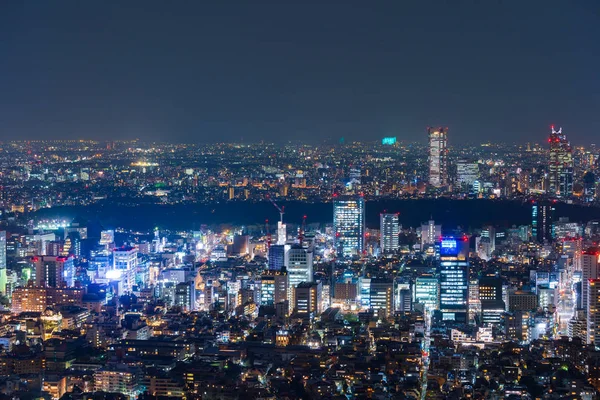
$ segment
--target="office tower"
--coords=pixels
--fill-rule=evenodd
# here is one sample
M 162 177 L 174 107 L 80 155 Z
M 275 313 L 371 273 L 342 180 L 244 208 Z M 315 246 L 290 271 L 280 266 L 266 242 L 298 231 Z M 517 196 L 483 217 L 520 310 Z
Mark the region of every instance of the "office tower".
M 372 278 L 360 277 L 359 280 L 359 298 L 361 307 L 370 308 L 371 305 L 370 300 L 371 288 L 371 284 Z
M 587 202 L 593 202 L 596 197 L 596 191 L 597 185 L 596 180 L 596 176 L 593 172 L 589 171 L 584 174 L 583 179 L 584 200 Z
M 249 254 L 250 248 L 250 239 L 249 235 L 234 235 L 232 253 L 235 255 L 245 255 Z
M 453 320 L 461 322 L 466 322 L 468 309 L 468 272 L 469 268 L 468 253 L 468 238 L 442 237 L 440 245 L 440 266 L 439 270 L 440 288 L 440 308 L 443 320 Z
M 333 220 L 334 244 L 338 257 L 350 257 L 363 254 L 365 247 L 365 202 L 363 197 L 356 197 L 352 198 L 336 198 L 334 201 L 334 216 Z
M 412 311 L 412 294 L 410 289 L 404 288 L 399 291 L 399 311 L 404 312 L 408 312 Z
M 6 295 L 7 275 L 7 269 L 6 250 L 7 246 L 6 237 L 6 231 L 0 231 L 0 294 Z
M 435 243 L 439 242 L 441 235 L 442 230 L 441 225 L 436 225 L 434 220 L 429 220 L 427 224 L 421 224 L 421 247 L 422 251 L 425 247 L 435 245 Z
M 36 276 L 36 286 L 43 287 L 52 287 L 56 288 L 65 286 L 70 287 L 74 286 L 75 271 L 73 259 L 71 257 L 57 256 L 37 256 L 32 258 L 35 266 Z
M 600 264 L 600 252 L 594 248 L 590 248 L 582 254 L 581 258 L 582 272 L 581 278 L 582 282 L 581 299 L 581 308 L 587 311 L 588 305 L 589 291 L 590 281 L 600 278 L 599 274 Z
M 394 302 L 393 295 L 393 283 L 391 280 L 379 279 L 371 279 L 370 286 L 370 308 L 374 310 L 380 317 L 388 317 L 392 315 Z
M 538 202 L 534 202 L 532 206 L 532 238 L 539 243 L 550 242 L 554 239 L 555 204 L 553 202 L 543 201 Z
M 484 325 L 501 323 L 501 316 L 505 311 L 505 304 L 502 298 L 502 281 L 500 278 L 492 277 L 484 277 L 479 279 L 479 298 L 481 305 L 481 321 Z
M 438 279 L 432 276 L 421 276 L 416 278 L 415 285 L 415 302 L 418 303 L 423 304 L 425 309 L 429 311 L 438 310 L 439 308 L 439 283 Z
M 587 343 L 592 344 L 596 346 L 600 345 L 600 279 L 590 279 L 588 282 L 588 286 L 587 315 Z
M 358 288 L 356 283 L 348 282 L 336 282 L 334 288 L 334 299 L 341 301 L 349 301 L 353 302 L 357 300 L 358 294 Z
M 107 272 L 107 276 L 116 280 L 120 280 L 123 284 L 123 289 L 127 292 L 131 292 L 135 283 L 135 275 L 137 271 L 137 266 L 138 262 L 137 255 L 137 251 L 134 247 L 124 246 L 123 247 L 117 248 L 113 250 L 113 268 L 110 274 Z
M 550 147 L 549 172 L 549 179 L 548 192 L 564 197 L 571 196 L 573 192 L 573 161 L 571 145 L 567 139 L 565 134 L 562 133 L 562 127 L 556 131 L 552 125 L 550 136 L 548 140 Z
M 448 184 L 448 165 L 447 156 L 448 152 L 447 147 L 447 134 L 448 128 L 441 128 L 428 128 L 428 134 L 429 144 L 428 148 L 429 176 L 429 184 L 437 188 L 445 186 Z
M 322 312 L 321 308 L 322 300 L 321 298 L 322 294 L 322 288 L 321 283 L 309 282 L 303 282 L 296 286 L 296 292 L 294 309 L 297 313 L 310 316 L 311 318 Z
M 287 273 L 284 269 L 283 271 L 265 271 L 261 277 L 261 299 L 260 304 L 263 305 L 272 306 L 278 303 L 284 302 L 288 300 L 288 277 Z
M 519 290 L 509 293 L 508 298 L 508 305 L 509 311 L 513 312 L 518 311 L 533 311 L 537 310 L 537 296 L 535 293 L 528 291 Z
M 285 255 L 285 263 L 288 275 L 288 298 L 290 308 L 295 304 L 294 299 L 296 287 L 303 282 L 313 282 L 313 252 L 312 248 L 304 248 L 299 245 L 292 245 Z
M 386 213 L 382 213 L 380 216 L 380 245 L 381 251 L 385 254 L 393 253 L 397 251 L 399 247 L 399 230 L 400 230 L 398 218 L 398 213 L 390 214 Z
M 195 286 L 193 281 L 186 282 L 182 282 L 177 284 L 175 288 L 175 296 L 174 298 L 176 306 L 180 306 L 185 312 L 194 311 L 196 308 L 196 291 Z
M 268 251 L 268 269 L 277 271 L 282 269 L 285 265 L 286 259 L 286 252 L 290 249 L 290 245 L 271 245 Z
M 278 221 L 277 228 L 277 245 L 285 245 L 287 238 L 287 226 L 282 221 Z
M 462 190 L 471 190 L 473 183 L 479 179 L 479 165 L 477 161 L 463 160 L 459 160 L 456 162 L 457 174 L 457 183 Z

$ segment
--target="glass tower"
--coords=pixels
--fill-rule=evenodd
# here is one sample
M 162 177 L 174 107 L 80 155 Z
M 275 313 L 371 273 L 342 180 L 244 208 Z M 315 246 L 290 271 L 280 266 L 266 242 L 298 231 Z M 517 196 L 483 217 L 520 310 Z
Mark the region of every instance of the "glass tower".
M 357 255 L 361 256 L 365 249 L 365 244 L 364 240 L 365 234 L 365 205 L 364 198 L 360 197 L 354 198 L 334 199 L 334 216 L 333 220 L 334 236 L 334 244 L 338 257 L 351 257 Z

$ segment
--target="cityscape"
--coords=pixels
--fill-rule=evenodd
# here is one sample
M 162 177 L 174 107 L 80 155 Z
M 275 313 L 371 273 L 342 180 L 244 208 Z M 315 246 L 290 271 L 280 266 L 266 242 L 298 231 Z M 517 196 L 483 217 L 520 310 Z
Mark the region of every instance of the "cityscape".
M 52 4 L 15 3 L 0 6 L 0 11 L 0 184 L 0 400 L 396 400 L 600 400 L 600 137 L 594 131 L 598 121 L 598 5 L 592 2 L 428 2 L 305 2 L 74 2 L 58 0 Z

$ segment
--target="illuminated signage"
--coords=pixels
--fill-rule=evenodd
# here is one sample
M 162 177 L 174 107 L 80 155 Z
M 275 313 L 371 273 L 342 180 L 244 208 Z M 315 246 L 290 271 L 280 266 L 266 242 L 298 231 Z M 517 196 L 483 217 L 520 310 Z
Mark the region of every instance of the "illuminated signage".
M 444 256 L 445 255 L 449 256 L 452 255 L 457 255 L 458 253 L 458 249 L 457 240 L 455 239 L 443 239 L 441 240 L 440 249 L 440 255 Z
M 382 140 L 382 145 L 392 145 L 396 144 L 397 138 L 395 137 L 384 137 Z

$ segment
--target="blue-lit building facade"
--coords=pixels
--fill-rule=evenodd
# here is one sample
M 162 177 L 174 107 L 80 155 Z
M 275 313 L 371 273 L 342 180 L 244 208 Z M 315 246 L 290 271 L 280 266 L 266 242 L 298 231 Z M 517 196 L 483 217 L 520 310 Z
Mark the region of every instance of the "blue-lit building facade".
M 555 214 L 556 210 L 554 202 L 548 201 L 543 202 L 534 202 L 532 206 L 532 238 L 539 243 L 550 242 L 555 238 Z
M 468 289 L 469 267 L 468 254 L 469 244 L 468 237 L 442 237 L 440 241 L 440 263 L 439 270 L 440 292 L 440 310 L 442 314 L 442 319 L 447 320 L 454 320 L 460 322 L 466 322 L 468 310 Z
M 365 202 L 363 197 L 354 197 L 352 198 L 336 198 L 334 201 L 334 216 L 333 220 L 334 240 L 334 244 L 338 257 L 349 257 L 361 255 L 365 248 Z

